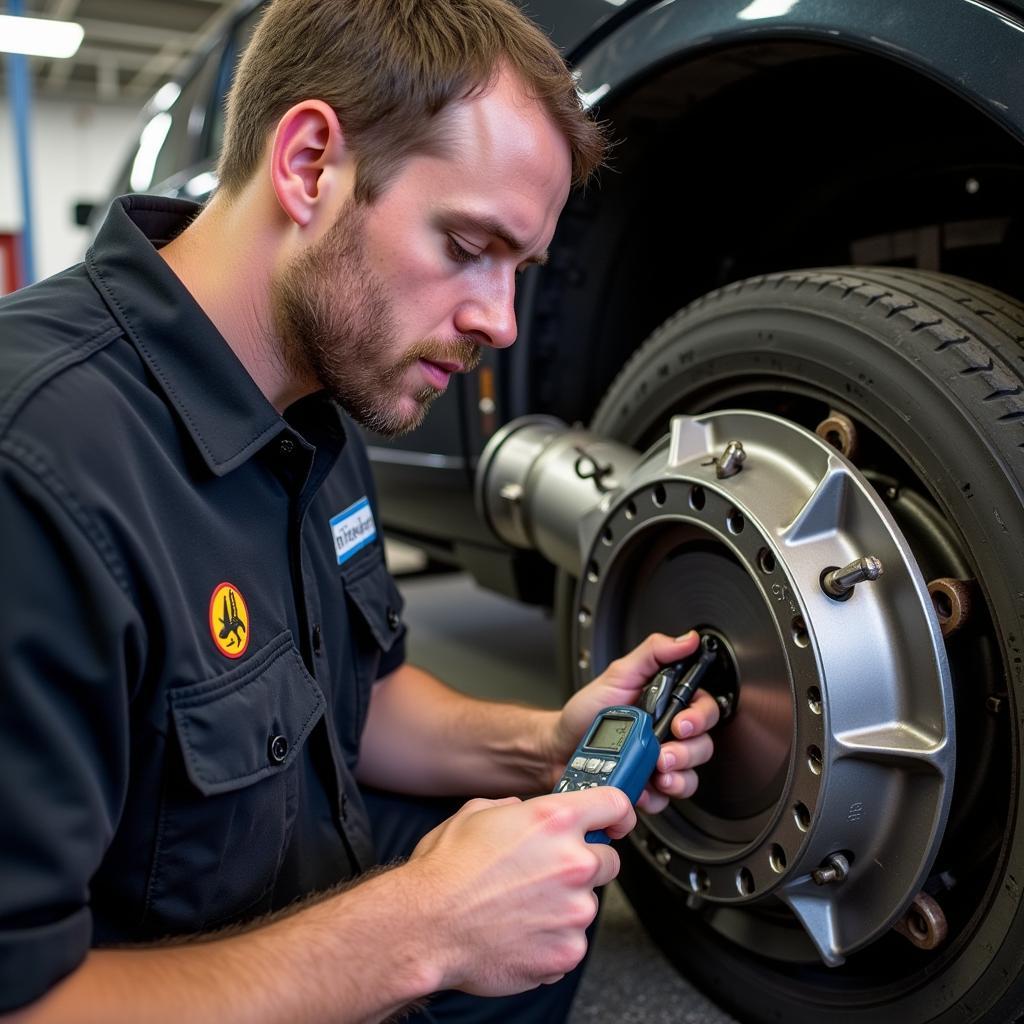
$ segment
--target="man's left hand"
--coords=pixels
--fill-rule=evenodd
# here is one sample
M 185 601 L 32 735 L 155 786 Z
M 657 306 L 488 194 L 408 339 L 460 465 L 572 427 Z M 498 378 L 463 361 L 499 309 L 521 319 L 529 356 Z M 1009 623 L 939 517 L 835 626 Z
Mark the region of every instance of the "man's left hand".
M 611 663 L 603 673 L 568 700 L 555 722 L 552 748 L 557 772 L 551 785 L 560 777 L 568 759 L 599 712 L 608 706 L 634 704 L 644 687 L 663 666 L 691 656 L 699 647 L 699 636 L 692 631 L 676 639 L 662 634 L 652 634 L 631 652 Z M 698 690 L 691 704 L 673 719 L 670 732 L 676 738 L 663 742 L 654 774 L 637 804 L 639 808 L 649 813 L 658 813 L 666 807 L 670 798 L 687 798 L 697 789 L 697 776 L 694 768 L 708 761 L 714 746 L 707 733 L 719 720 L 719 708 L 713 698 L 703 690 Z

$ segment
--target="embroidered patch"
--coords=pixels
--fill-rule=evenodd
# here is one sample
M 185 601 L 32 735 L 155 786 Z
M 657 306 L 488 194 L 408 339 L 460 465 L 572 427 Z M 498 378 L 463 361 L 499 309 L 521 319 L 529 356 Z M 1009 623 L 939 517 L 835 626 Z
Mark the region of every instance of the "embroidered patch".
M 238 658 L 246 651 L 249 641 L 249 613 L 246 603 L 239 590 L 232 584 L 223 581 L 214 589 L 209 606 L 209 625 L 212 638 L 218 650 L 228 658 Z
M 330 520 L 338 564 L 342 564 L 364 547 L 374 541 L 377 535 L 372 512 L 367 498 L 363 497 Z

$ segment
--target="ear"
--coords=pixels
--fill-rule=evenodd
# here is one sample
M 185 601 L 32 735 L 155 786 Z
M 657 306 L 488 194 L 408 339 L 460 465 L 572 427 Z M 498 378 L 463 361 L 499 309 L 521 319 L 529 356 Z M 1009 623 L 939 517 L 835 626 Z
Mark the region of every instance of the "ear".
M 304 100 L 290 108 L 279 120 L 271 148 L 271 182 L 281 208 L 294 223 L 302 227 L 309 225 L 320 210 L 333 211 L 337 207 L 339 190 L 351 189 L 354 176 L 351 154 L 335 112 L 329 105 L 319 100 Z

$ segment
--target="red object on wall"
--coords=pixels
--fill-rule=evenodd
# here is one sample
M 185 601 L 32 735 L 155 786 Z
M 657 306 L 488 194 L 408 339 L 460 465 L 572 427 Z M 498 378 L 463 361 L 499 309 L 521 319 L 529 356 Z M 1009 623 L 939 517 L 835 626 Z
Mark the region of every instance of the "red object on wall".
M 0 295 L 11 293 L 22 285 L 20 270 L 19 239 L 18 234 L 0 233 Z

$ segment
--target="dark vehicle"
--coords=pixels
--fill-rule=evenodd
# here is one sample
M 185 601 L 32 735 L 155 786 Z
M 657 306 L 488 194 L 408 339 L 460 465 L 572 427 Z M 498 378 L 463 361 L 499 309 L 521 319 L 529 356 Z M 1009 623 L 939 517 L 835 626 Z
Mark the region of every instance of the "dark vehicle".
M 1024 760 L 1024 209 L 1024 3 L 1011 0 L 530 0 L 529 9 L 577 68 L 579 92 L 619 139 L 612 171 L 566 207 L 547 266 L 526 273 L 518 296 L 519 340 L 511 350 L 487 353 L 477 374 L 457 381 L 416 433 L 395 443 L 369 437 L 387 528 L 494 588 L 556 609 L 567 670 L 579 683 L 645 631 L 699 625 L 720 636 L 728 654 L 715 690 L 732 714 L 718 729 L 717 754 L 695 799 L 644 821 L 623 849 L 623 883 L 648 928 L 680 968 L 744 1021 L 831 1024 L 1015 1021 L 1024 1010 Z M 596 490 L 577 510 L 594 545 L 576 564 L 503 545 L 473 506 L 474 473 L 484 444 L 508 422 L 530 412 L 591 426 L 560 451 L 563 467 Z M 153 110 L 120 188 L 204 198 L 214 186 L 213 161 L 222 137 L 222 96 L 260 10 L 251 4 L 199 63 L 169 110 Z M 880 558 L 885 574 L 848 590 L 836 571 L 864 556 Z M 603 443 L 629 464 L 601 504 Z M 724 447 L 741 438 L 749 459 L 734 477 Z M 530 548 L 528 508 L 509 530 Z M 533 452 L 561 434 L 549 421 Z

